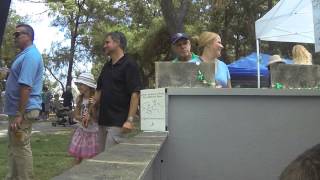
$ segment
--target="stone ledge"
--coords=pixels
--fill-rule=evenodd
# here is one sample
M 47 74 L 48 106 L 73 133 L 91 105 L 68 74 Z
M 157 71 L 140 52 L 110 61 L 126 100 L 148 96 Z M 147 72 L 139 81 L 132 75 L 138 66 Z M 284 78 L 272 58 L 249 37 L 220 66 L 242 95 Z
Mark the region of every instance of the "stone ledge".
M 142 132 L 134 137 L 130 138 L 123 142 L 98 155 L 92 159 L 85 160 L 81 164 L 74 167 L 66 171 L 62 174 L 53 178 L 53 180 L 86 180 L 91 179 L 100 180 L 132 180 L 136 179 L 138 180 L 142 178 L 148 170 L 148 169 L 152 164 L 153 161 L 167 137 L 167 133 L 151 132 Z

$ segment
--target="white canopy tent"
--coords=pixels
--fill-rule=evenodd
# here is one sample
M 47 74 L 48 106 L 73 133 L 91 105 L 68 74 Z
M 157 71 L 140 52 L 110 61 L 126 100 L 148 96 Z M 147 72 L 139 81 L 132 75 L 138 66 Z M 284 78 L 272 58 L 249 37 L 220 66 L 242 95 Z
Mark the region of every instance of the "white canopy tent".
M 259 61 L 260 57 L 259 52 L 259 41 L 262 40 L 267 41 L 290 42 L 315 43 L 314 33 L 313 12 L 312 0 L 280 0 L 274 7 L 261 18 L 256 21 L 255 23 L 257 50 L 257 68 L 258 88 L 260 88 L 260 67 Z

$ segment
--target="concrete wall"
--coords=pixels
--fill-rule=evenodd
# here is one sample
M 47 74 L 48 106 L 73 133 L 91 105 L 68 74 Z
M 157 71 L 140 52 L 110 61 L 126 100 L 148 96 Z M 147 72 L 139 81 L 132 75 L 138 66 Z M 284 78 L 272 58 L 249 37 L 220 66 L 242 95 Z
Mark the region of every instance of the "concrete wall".
M 144 179 L 146 180 L 153 179 L 153 175 L 157 173 L 158 167 L 153 165 L 160 149 L 162 145 L 166 139 L 167 135 L 166 133 L 149 132 L 143 132 L 131 138 L 125 139 L 120 143 L 101 153 L 95 157 L 84 161 L 79 165 L 73 167 L 67 170 L 63 173 L 51 179 L 54 180 L 133 180 Z
M 130 180 L 134 179 L 151 180 L 276 180 L 284 168 L 298 155 L 320 141 L 320 117 L 320 90 L 314 90 L 231 89 L 220 89 L 190 88 L 174 89 L 168 88 L 167 92 L 168 98 L 167 107 L 169 133 L 144 132 L 117 145 L 107 151 L 68 170 L 53 179 L 59 180 L 116 179 Z
M 168 89 L 168 123 L 169 133 L 168 138 L 158 156 L 163 162 L 159 169 L 159 161 L 155 161 L 159 171 L 153 172 L 154 179 L 169 180 L 211 180 L 215 179 L 236 180 L 276 180 L 287 164 L 306 149 L 320 142 L 320 109 L 320 91 L 286 90 L 270 90 L 234 89 L 230 90 L 194 89 Z
M 165 166 L 167 165 L 164 160 L 164 152 L 163 150 L 165 146 L 166 142 L 164 142 L 164 143 L 154 159 L 153 160 L 148 169 L 146 169 L 146 173 L 145 174 L 142 178 L 142 180 L 158 180 L 167 179 L 167 175 L 166 177 L 167 172 L 166 171 L 165 172 L 166 168 Z

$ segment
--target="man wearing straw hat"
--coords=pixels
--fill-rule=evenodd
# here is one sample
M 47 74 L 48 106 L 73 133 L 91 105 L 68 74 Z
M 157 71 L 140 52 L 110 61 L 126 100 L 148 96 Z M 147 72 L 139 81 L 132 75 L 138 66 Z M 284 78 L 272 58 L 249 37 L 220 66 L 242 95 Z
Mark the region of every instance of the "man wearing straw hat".
M 140 79 L 139 70 L 136 62 L 124 53 L 127 43 L 127 41 L 123 33 L 119 32 L 111 32 L 106 35 L 104 47 L 103 46 L 105 54 L 111 58 L 104 66 L 98 79 L 97 88 L 95 99 L 100 105 L 100 111 L 98 121 L 99 127 L 100 151 L 104 151 L 104 149 L 120 142 L 122 138 L 122 133 L 133 128 L 133 120 L 138 108 L 139 98 L 139 92 L 142 86 Z
M 269 57 L 269 63 L 268 61 L 267 66 L 269 69 L 271 65 L 274 64 L 280 63 L 285 64 L 285 61 L 278 55 L 273 55 Z
M 270 89 L 272 86 L 271 78 L 270 67 L 276 64 L 284 64 L 286 63 L 285 60 L 284 60 L 278 55 L 273 55 L 269 57 L 269 62 L 267 63 L 267 67 L 269 71 L 269 79 L 268 81 Z

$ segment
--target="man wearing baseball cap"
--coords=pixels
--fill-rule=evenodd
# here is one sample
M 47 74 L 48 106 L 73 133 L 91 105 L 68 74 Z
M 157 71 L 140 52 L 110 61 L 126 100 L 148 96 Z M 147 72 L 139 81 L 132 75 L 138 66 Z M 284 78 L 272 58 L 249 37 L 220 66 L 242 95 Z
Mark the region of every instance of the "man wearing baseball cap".
M 184 33 L 175 33 L 171 38 L 172 49 L 177 56 L 174 60 L 173 58 L 173 62 L 190 62 L 194 63 L 198 61 L 198 59 L 199 59 L 197 55 L 191 52 L 191 44 L 188 35 L 187 35 Z

